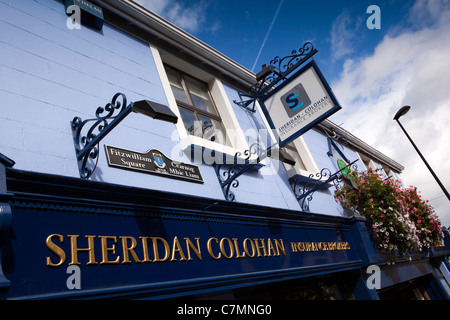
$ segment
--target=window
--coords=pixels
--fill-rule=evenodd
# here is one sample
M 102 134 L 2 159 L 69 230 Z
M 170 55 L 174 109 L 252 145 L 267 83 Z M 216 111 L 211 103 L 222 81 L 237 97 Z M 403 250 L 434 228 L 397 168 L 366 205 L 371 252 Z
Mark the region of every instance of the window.
M 364 165 L 366 170 L 372 169 L 373 171 L 377 170 L 377 166 L 375 164 L 372 159 L 367 156 L 363 154 L 358 152 L 358 154 Z
M 302 136 L 297 139 L 283 147 L 286 152 L 293 157 L 296 162 L 294 166 L 288 164 L 284 164 L 288 172 L 288 175 L 290 178 L 296 175 L 307 176 L 314 174 L 320 171 L 317 166 Z
M 165 68 L 171 88 L 177 103 L 184 126 L 188 134 L 203 138 L 207 140 L 224 144 L 228 143 L 229 139 L 226 138 L 226 132 L 220 116 L 213 100 L 207 84 L 165 64 Z
M 174 150 L 181 151 L 194 162 L 211 164 L 225 158 L 234 159 L 237 152 L 243 152 L 249 148 L 246 138 L 233 109 L 232 102 L 228 96 L 226 88 L 220 79 L 210 73 L 200 65 L 195 65 L 162 49 L 150 45 L 156 68 L 164 90 L 165 97 L 171 109 L 178 117 L 176 128 L 178 135 L 175 139 L 180 139 Z
M 385 166 L 382 167 L 387 177 L 388 178 L 393 181 L 396 181 L 397 179 L 394 173 L 389 167 Z

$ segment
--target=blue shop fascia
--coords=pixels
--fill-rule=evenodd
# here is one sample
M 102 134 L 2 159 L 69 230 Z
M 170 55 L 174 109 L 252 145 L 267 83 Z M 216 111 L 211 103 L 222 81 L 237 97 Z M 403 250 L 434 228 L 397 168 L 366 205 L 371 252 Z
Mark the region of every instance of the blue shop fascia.
M 66 9 L 77 1 L 42 1 L 25 4 L 0 0 L 2 27 L 9 29 L 0 54 L 5 63 L 1 72 L 11 80 L 0 89 L 5 106 L 0 113 L 1 133 L 12 137 L 0 141 L 0 298 L 5 299 L 214 299 L 365 299 L 449 299 L 448 257 L 450 248 L 447 235 L 444 246 L 390 265 L 374 240 L 370 223 L 361 217 L 349 216 L 334 199 L 334 191 L 343 181 L 337 160 L 365 172 L 369 167 L 378 168 L 383 175 L 398 179 L 403 167 L 325 118 L 340 108 L 334 95 L 328 96 L 317 110 L 308 109 L 318 118 L 297 136 L 277 143 L 276 123 L 284 120 L 270 113 L 271 103 L 276 92 L 283 96 L 288 87 L 279 82 L 280 89 L 265 90 L 271 70 L 255 74 L 133 1 L 108 0 L 82 3 L 97 13 L 91 20 L 85 12 L 80 28 L 72 28 L 75 17 Z M 323 79 L 312 57 L 315 50 L 311 44 L 306 44 L 297 69 L 288 72 L 300 77 L 314 71 Z M 265 132 L 266 136 L 255 143 L 254 132 Z M 301 108 L 289 112 L 293 118 L 300 116 Z

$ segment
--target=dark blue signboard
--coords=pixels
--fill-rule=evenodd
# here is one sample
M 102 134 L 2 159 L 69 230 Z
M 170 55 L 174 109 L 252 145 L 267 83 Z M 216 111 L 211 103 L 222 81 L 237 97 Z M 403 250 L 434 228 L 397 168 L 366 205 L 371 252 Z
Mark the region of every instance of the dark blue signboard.
M 52 294 L 63 295 L 76 292 L 73 288 L 83 292 L 108 288 L 121 291 L 132 289 L 137 286 L 144 286 L 148 289 L 157 288 L 165 283 L 171 282 L 178 286 L 189 282 L 222 281 L 239 282 L 253 277 L 257 279 L 274 276 L 285 271 L 286 275 L 302 273 L 317 268 L 321 272 L 357 260 L 349 229 L 339 230 L 286 225 L 273 228 L 259 221 L 230 221 L 226 224 L 220 222 L 179 219 L 163 219 L 140 217 L 133 215 L 107 215 L 85 212 L 55 212 L 54 210 L 15 208 L 13 227 L 15 237 L 11 241 L 10 256 L 5 251 L 5 258 L 11 262 L 4 265 L 5 276 L 12 282 L 8 295 L 15 298 Z
M 281 219 L 265 216 L 264 212 L 267 208 L 253 206 L 249 208 L 226 202 L 215 202 L 215 212 L 196 208 L 206 199 L 184 196 L 155 194 L 151 192 L 133 189 L 129 190 L 118 186 L 109 190 L 111 202 L 100 200 L 106 198 L 103 184 L 94 183 L 90 200 L 57 196 L 35 197 L 16 195 L 11 207 L 13 216 L 11 230 L 12 235 L 3 246 L 3 272 L 10 283 L 8 298 L 33 298 L 133 296 L 143 295 L 150 296 L 168 295 L 187 290 L 202 290 L 213 287 L 240 286 L 255 282 L 265 282 L 358 268 L 361 264 L 352 237 L 350 224 L 336 222 L 332 223 L 304 222 L 303 217 L 289 214 Z M 172 208 L 163 198 L 172 199 Z M 61 192 L 60 186 L 53 192 Z

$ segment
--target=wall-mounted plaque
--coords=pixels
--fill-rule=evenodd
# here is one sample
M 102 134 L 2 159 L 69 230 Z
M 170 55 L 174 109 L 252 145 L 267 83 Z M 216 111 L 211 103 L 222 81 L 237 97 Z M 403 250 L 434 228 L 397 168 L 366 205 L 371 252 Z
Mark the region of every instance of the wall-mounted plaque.
M 179 162 L 170 159 L 158 150 L 152 149 L 144 153 L 113 147 L 105 145 L 105 150 L 109 166 L 124 169 L 160 175 L 166 177 L 180 179 L 192 182 L 203 183 L 203 179 L 198 167 L 193 165 Z

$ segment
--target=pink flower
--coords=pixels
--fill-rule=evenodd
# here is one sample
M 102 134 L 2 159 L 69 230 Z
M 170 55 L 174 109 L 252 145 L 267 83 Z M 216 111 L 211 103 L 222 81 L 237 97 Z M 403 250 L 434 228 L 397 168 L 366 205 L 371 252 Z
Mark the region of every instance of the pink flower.
M 369 201 L 372 202 L 374 201 L 373 198 L 370 198 Z
M 373 229 L 376 229 L 378 227 L 374 224 L 372 225 Z
M 365 180 L 361 180 L 360 183 L 360 184 L 364 184 L 365 182 Z

